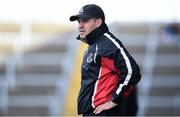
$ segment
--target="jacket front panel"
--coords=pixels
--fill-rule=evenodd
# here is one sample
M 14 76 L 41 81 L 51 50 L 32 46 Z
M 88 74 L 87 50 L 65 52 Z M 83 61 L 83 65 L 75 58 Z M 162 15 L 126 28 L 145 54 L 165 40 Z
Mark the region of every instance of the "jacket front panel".
M 99 73 L 99 65 L 96 64 L 94 60 L 95 58 L 96 49 L 96 45 L 94 43 L 93 45 L 89 46 L 87 50 L 85 51 L 82 64 L 81 69 L 81 73 L 82 77 L 81 82 L 81 86 L 78 98 L 78 113 L 81 114 L 79 113 L 91 111 L 92 107 L 91 107 L 93 91 L 94 91 L 94 86 L 97 79 L 97 77 Z

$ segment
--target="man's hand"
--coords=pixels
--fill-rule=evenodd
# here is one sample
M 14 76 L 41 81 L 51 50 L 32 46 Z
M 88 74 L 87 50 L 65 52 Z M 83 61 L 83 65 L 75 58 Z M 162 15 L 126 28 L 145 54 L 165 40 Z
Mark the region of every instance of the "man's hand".
M 97 114 L 98 114 L 105 110 L 108 110 L 116 106 L 117 106 L 117 104 L 111 101 L 109 101 L 105 103 L 100 105 L 99 106 L 95 108 L 94 113 Z

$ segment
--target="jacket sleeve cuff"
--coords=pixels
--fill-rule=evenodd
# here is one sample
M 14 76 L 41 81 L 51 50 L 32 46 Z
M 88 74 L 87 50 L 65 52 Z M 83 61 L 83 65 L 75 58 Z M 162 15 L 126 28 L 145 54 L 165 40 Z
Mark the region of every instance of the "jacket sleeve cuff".
M 119 104 L 123 102 L 124 98 L 123 96 L 119 96 L 115 94 L 114 94 L 112 98 L 112 102 L 117 103 L 115 104 Z

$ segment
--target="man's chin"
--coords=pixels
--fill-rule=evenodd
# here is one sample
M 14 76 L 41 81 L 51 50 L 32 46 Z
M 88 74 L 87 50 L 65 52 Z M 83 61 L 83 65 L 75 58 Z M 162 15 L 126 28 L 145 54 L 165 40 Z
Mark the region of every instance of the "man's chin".
M 85 36 L 84 35 L 80 35 L 81 40 L 82 39 L 85 39 Z

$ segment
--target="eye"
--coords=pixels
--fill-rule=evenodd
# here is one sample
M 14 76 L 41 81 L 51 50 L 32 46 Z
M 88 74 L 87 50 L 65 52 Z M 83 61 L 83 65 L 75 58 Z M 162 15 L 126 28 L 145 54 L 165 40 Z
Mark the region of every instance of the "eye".
M 89 21 L 89 19 L 78 19 L 78 21 L 77 19 L 78 23 L 88 23 Z

